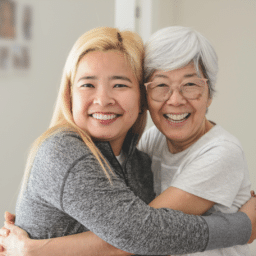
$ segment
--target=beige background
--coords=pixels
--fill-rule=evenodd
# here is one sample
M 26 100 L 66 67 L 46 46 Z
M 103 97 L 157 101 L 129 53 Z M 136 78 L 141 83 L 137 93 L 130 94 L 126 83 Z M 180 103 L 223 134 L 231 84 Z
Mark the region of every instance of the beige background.
M 29 147 L 35 138 L 41 134 L 49 125 L 63 66 L 69 51 L 75 40 L 84 32 L 94 27 L 120 25 L 120 27 L 129 27 L 140 32 L 145 41 L 150 34 L 163 27 L 174 25 L 180 25 L 193 27 L 207 37 L 213 44 L 219 57 L 219 66 L 220 70 L 217 83 L 217 93 L 209 110 L 208 118 L 221 125 L 237 137 L 242 143 L 248 163 L 253 188 L 256 190 L 256 135 L 255 131 L 256 123 L 255 117 L 256 105 L 255 97 L 256 93 L 255 77 L 256 43 L 256 0 L 130 0 L 130 9 L 126 7 L 125 13 L 121 13 L 122 21 L 117 18 L 121 15 L 115 14 L 115 10 L 119 10 L 118 4 L 122 4 L 122 0 L 18 0 L 18 5 L 29 4 L 33 6 L 33 38 L 30 44 L 31 48 L 32 63 L 31 70 L 25 74 L 9 75 L 0 76 L 0 118 L 1 122 L 0 131 L 0 159 L 1 167 L 0 190 L 0 224 L 3 220 L 4 210 L 14 212 L 16 199 Z M 134 8 L 137 5 L 141 6 L 141 18 L 134 18 Z M 251 246 L 252 255 L 256 255 L 256 242 Z M 148 127 L 153 124 L 149 120 Z

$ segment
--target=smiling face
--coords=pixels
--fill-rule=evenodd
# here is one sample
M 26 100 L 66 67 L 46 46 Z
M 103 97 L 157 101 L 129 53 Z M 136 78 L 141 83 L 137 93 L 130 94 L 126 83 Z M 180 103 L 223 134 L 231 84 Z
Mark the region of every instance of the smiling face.
M 85 131 L 93 138 L 97 140 L 109 141 L 116 156 L 119 154 L 126 135 L 128 131 L 134 124 L 139 114 L 140 108 L 140 96 L 139 85 L 126 58 L 121 52 L 115 51 L 109 51 L 105 52 L 95 51 L 86 54 L 80 61 L 78 67 L 73 86 L 72 99 L 72 110 L 74 121 L 77 126 Z
M 149 109 L 152 119 L 156 126 L 167 138 L 169 150 L 173 153 L 181 151 L 187 148 L 200 138 L 205 133 L 212 127 L 211 123 L 205 118 L 206 110 L 210 105 L 212 100 L 209 97 L 208 88 L 205 89 L 200 97 L 193 100 L 189 100 L 183 97 L 179 92 L 180 86 L 185 81 L 190 80 L 188 79 L 198 77 L 193 63 L 189 63 L 186 67 L 167 72 L 161 71 L 156 71 L 153 75 L 150 80 L 156 82 L 161 80 L 161 83 L 172 84 L 173 92 L 169 99 L 163 102 L 158 102 L 151 99 L 148 95 L 148 101 Z

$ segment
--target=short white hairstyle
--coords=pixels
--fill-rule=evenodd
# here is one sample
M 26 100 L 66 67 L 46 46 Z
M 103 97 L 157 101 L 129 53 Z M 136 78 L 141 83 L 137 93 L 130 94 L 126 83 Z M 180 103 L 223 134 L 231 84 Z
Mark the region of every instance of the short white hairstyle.
M 209 93 L 211 98 L 215 91 L 215 86 L 217 78 L 218 68 L 218 57 L 211 43 L 202 35 L 198 32 L 188 27 L 176 26 L 171 26 L 160 30 L 153 34 L 145 45 L 145 60 L 144 64 L 145 72 L 145 81 L 149 80 L 153 73 L 157 70 L 169 71 L 184 67 L 193 61 L 199 77 L 200 75 L 199 71 L 201 67 L 204 76 L 208 79 Z

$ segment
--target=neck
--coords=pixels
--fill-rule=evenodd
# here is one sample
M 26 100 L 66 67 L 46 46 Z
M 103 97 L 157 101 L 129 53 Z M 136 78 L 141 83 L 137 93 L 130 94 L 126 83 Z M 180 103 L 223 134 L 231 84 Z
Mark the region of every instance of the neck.
M 113 141 L 108 142 L 110 143 L 112 149 L 115 156 L 119 156 L 121 152 L 124 141 L 124 138 L 123 140 Z
M 167 143 L 169 151 L 173 154 L 183 151 L 188 148 L 192 145 L 205 134 L 211 129 L 214 125 L 205 118 L 205 120 L 203 124 L 196 134 L 195 134 L 186 140 L 182 141 L 178 141 L 170 140 L 167 138 Z

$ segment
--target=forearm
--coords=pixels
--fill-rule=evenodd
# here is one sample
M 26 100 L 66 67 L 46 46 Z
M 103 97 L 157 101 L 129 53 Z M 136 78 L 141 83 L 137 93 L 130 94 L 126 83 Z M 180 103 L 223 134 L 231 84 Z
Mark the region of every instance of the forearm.
M 114 247 L 107 243 L 91 232 L 84 232 L 84 233 L 56 238 L 41 240 L 37 240 L 31 239 L 27 244 L 26 248 L 26 252 L 27 252 L 25 256 L 42 256 L 46 255 L 51 256 L 99 256 L 119 256 L 132 255 L 128 253 L 118 249 Z
M 247 243 L 250 237 L 251 233 L 251 225 L 250 220 L 247 215 L 243 213 L 225 214 L 219 212 L 207 217 L 202 217 L 206 222 L 208 226 L 209 232 L 209 240 L 207 245 L 206 250 L 218 249 L 238 245 L 242 245 Z M 188 214 L 192 214 L 201 215 L 211 208 L 214 203 L 205 199 L 201 198 L 189 193 L 174 187 L 171 187 L 167 189 L 152 202 L 151 201 L 150 205 L 157 208 L 162 207 L 166 207 L 181 211 Z

